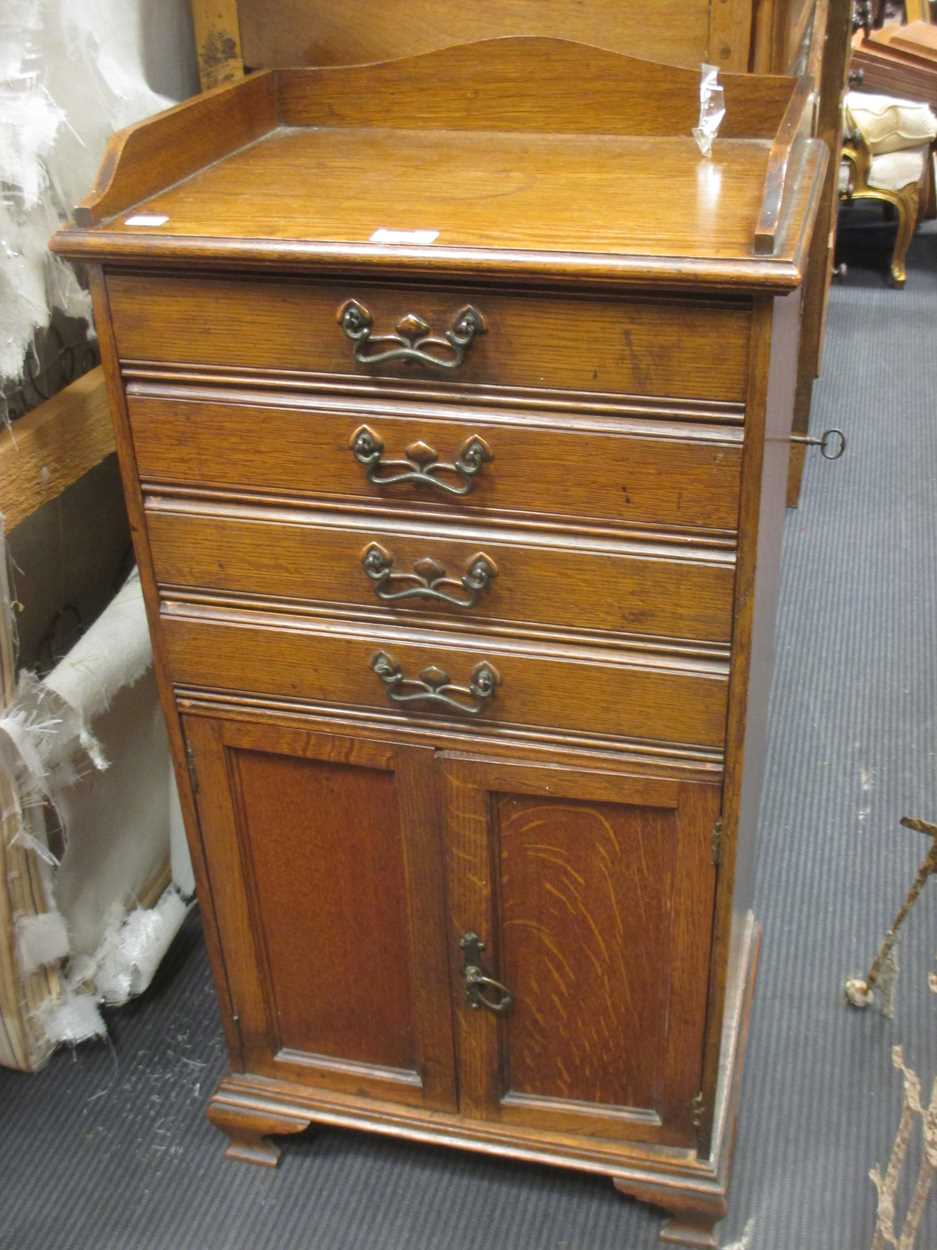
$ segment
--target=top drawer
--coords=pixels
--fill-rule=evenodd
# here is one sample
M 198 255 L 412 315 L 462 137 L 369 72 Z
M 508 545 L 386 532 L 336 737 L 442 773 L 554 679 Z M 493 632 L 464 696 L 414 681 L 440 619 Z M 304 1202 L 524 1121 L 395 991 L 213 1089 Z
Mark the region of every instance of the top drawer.
M 385 378 L 411 385 L 491 387 L 704 400 L 739 404 L 745 401 L 750 313 L 744 304 L 731 302 L 584 298 L 547 294 L 525 294 L 465 288 L 317 283 L 290 280 L 164 277 L 112 273 L 107 282 L 118 350 L 124 361 L 361 378 Z M 468 307 L 478 311 L 484 330 L 474 333 L 458 315 Z

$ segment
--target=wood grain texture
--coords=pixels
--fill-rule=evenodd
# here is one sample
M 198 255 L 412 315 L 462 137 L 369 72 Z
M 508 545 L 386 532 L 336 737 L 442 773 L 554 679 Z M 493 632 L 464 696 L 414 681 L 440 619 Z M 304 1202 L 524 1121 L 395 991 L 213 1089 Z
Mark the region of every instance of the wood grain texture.
M 370 665 L 375 653 L 386 650 L 411 679 L 428 666 L 442 667 L 456 684 L 465 686 L 475 666 L 484 660 L 496 666 L 502 683 L 484 715 L 471 720 L 635 737 L 719 748 L 724 742 L 727 678 L 725 663 L 639 654 L 632 658 L 622 652 L 593 647 L 573 650 L 553 644 L 450 636 L 438 631 L 422 634 L 400 628 L 291 620 L 285 616 L 166 604 L 160 631 L 173 681 L 183 686 L 288 696 L 320 703 L 396 709 Z M 429 715 L 448 723 L 460 715 L 420 704 L 398 714 L 409 720 Z
M 265 938 L 270 981 L 275 1000 L 280 1048 L 301 1053 L 416 1072 L 408 960 L 406 956 L 406 913 L 402 835 L 394 774 L 385 768 L 269 752 L 239 747 L 229 765 L 258 901 L 258 923 Z M 380 935 L 375 948 L 351 940 L 355 934 Z
M 815 87 L 812 79 L 805 75 L 799 79 L 790 99 L 771 147 L 765 177 L 758 221 L 755 228 L 754 243 L 756 254 L 772 255 L 778 247 L 790 213 L 793 209 L 797 192 L 797 163 L 803 159 L 804 149 L 815 124 Z
M 68 487 L 113 452 L 115 447 L 105 380 L 101 368 L 95 368 L 41 404 L 0 434 L 0 496 L 6 530 L 11 530 L 45 503 L 55 499 Z
M 601 1136 L 687 1143 L 692 1137 L 690 1105 L 699 1076 L 706 997 L 705 986 L 714 871 L 701 854 L 718 800 L 718 787 L 705 789 L 699 809 L 683 788 L 652 780 L 452 756 L 444 764 L 449 855 L 449 891 L 455 927 L 482 933 L 487 944 L 484 971 L 506 983 L 516 999 L 511 1011 L 501 1019 L 463 1007 L 458 1020 L 461 1053 L 475 1057 L 459 1073 L 477 1114 L 509 1124 Z M 687 892 L 677 884 L 684 874 L 693 884 Z
M 480 8 L 452 9 L 442 21 L 439 8 L 422 0 L 394 0 L 378 4 L 371 0 L 354 0 L 340 6 L 310 6 L 306 0 L 286 0 L 273 11 L 258 0 L 241 0 L 238 6 L 247 63 L 254 67 L 344 64 L 384 59 L 494 36 L 538 35 L 577 39 L 599 46 L 667 62 L 694 66 L 707 55 L 711 6 L 708 0 L 696 0 L 691 4 L 654 0 L 638 12 L 605 0 L 586 0 L 573 8 L 562 0 L 504 0 Z M 745 68 L 744 62 L 731 68 Z
M 240 80 L 244 75 L 244 66 L 241 51 L 237 0 L 190 0 L 201 88 L 205 91 L 223 84 Z
M 279 1145 L 270 1140 L 271 1135 L 287 1135 L 301 1132 L 310 1126 L 311 1120 L 293 1115 L 279 1115 L 269 1110 L 263 1113 L 247 1112 L 236 1106 L 232 1106 L 213 1101 L 208 1105 L 207 1116 L 213 1124 L 224 1132 L 228 1139 L 225 1157 L 231 1160 L 269 1167 L 277 1167 L 282 1153 Z
M 619 1190 L 677 1212 L 714 1213 L 726 1199 L 734 1136 L 735 1115 L 738 1108 L 760 941 L 760 927 L 750 922 L 741 981 L 727 1006 L 724 1080 L 721 1088 L 712 1158 L 689 1151 L 660 1153 L 653 1145 L 641 1141 L 611 1140 L 556 1131 L 541 1131 L 441 1112 L 429 1114 L 417 1107 L 383 1105 L 361 1096 L 313 1091 L 299 1085 L 239 1074 L 223 1077 L 211 1101 L 210 1114 L 223 1108 L 235 1112 L 243 1126 L 254 1122 L 261 1131 L 272 1113 L 295 1124 L 299 1132 L 311 1122 L 389 1134 L 400 1139 L 467 1148 L 495 1158 L 518 1159 L 612 1177 Z
M 799 321 L 799 304 L 767 301 L 757 309 L 753 340 L 754 358 L 749 400 L 736 587 L 734 656 L 730 684 L 722 842 L 710 991 L 712 1019 L 707 1046 L 703 1140 L 707 1140 L 712 1120 L 718 1070 L 725 1043 L 716 1025 L 745 970 L 746 936 L 750 928 L 759 801 L 765 758 L 768 703 L 773 662 L 773 641 L 779 583 L 789 439 L 795 385 Z
M 696 399 L 737 404 L 744 396 L 751 308 L 731 301 L 702 304 L 673 300 L 583 299 L 496 293 L 471 287 L 440 290 L 425 286 L 362 286 L 352 283 L 273 283 L 266 281 L 188 279 L 113 274 L 108 282 L 120 351 L 125 360 L 237 367 L 363 378 L 474 386 Z M 451 325 L 454 315 L 468 303 L 479 307 L 487 330 L 475 340 L 458 370 L 444 371 L 413 363 L 359 364 L 336 318 L 341 307 L 352 297 L 372 312 L 376 333 L 389 333 L 404 316 L 414 313 L 426 319 L 438 334 Z M 707 369 L 707 355 L 719 346 L 720 370 Z
M 80 226 L 94 226 L 193 172 L 205 163 L 220 159 L 270 130 L 275 121 L 275 77 L 264 72 L 242 82 L 223 85 L 117 133 L 110 140 L 91 193 L 74 210 L 74 221 Z
M 852 36 L 851 47 L 850 68 L 863 71 L 863 90 L 927 102 L 933 108 L 937 108 L 937 73 L 934 66 L 927 60 L 875 39 L 865 37 L 861 29 Z
M 202 824 L 218 883 L 241 1033 L 251 1050 L 251 1069 L 309 1084 L 432 1107 L 455 1107 L 455 1087 L 446 988 L 447 960 L 441 940 L 441 858 L 432 823 L 435 801 L 429 772 L 431 751 L 258 725 L 190 720 L 185 730 L 196 755 Z
M 324 126 L 277 131 L 148 199 L 140 211 L 168 218 L 147 233 L 155 248 L 188 238 L 244 249 L 247 240 L 260 239 L 313 252 L 342 243 L 346 252 L 384 246 L 384 256 L 397 252 L 370 239 L 379 228 L 396 230 L 416 228 L 439 232 L 427 254 L 444 256 L 446 249 L 466 248 L 535 253 L 569 252 L 597 258 L 609 256 L 684 257 L 698 261 L 748 262 L 762 206 L 770 139 L 718 139 L 711 160 L 705 160 L 685 131 L 672 137 L 464 132 L 394 128 Z M 142 229 L 116 219 L 109 227 L 113 235 L 130 243 Z M 669 187 L 666 204 L 649 213 L 662 185 Z M 374 196 L 374 167 L 383 169 L 381 197 Z M 793 259 L 797 239 L 792 247 L 777 253 L 781 261 Z
M 119 223 L 60 235 L 59 252 L 107 258 L 109 289 L 93 280 L 121 459 L 233 1067 L 211 1105 L 237 1156 L 272 1161 L 264 1135 L 316 1121 L 603 1173 L 680 1216 L 668 1234 L 702 1238 L 725 1204 L 750 945 L 750 865 L 776 574 L 798 303 L 770 298 L 801 283 L 822 185 L 825 148 L 807 137 L 780 181 L 796 193 L 770 258 L 753 254 L 772 142 L 805 98 L 791 80 L 727 80 L 731 128 L 707 163 L 692 148 L 699 73 L 647 66 L 599 49 L 508 39 L 383 65 L 262 77 L 256 109 L 235 91 L 162 181 L 152 138 L 126 139 L 123 172 L 105 173 L 96 207 L 148 185 L 146 207 L 170 220 L 139 234 Z M 374 540 L 405 565 L 437 552 L 457 566 L 490 543 L 498 560 L 490 615 L 403 611 L 363 601 L 361 547 Z M 457 379 L 354 363 L 335 316 L 348 297 L 367 304 L 379 334 L 414 312 L 439 332 L 465 302 L 480 307 L 487 323 Z M 350 448 L 366 424 L 392 459 L 452 461 L 472 434 L 492 453 L 465 496 L 443 496 L 429 484 L 374 485 Z M 463 687 L 483 660 L 497 673 L 493 700 L 395 703 L 371 664 L 380 650 L 412 680 L 434 665 Z M 470 926 L 486 941 L 485 969 L 520 986 L 513 1019 L 464 1006 L 459 937 Z M 797 42 L 802 0 L 762 5 L 771 64 Z M 372 244 L 377 226 L 440 230 L 426 247 Z M 708 30 L 719 39 L 747 15 L 729 0 Z M 228 142 L 223 117 L 261 141 Z M 717 866 L 712 833 L 720 810 L 726 823 Z M 738 546 L 731 620 L 726 597 Z
M 731 552 L 648 543 L 582 542 L 570 547 L 561 541 L 464 525 L 441 530 L 437 523 L 395 524 L 386 520 L 155 496 L 147 501 L 147 525 L 158 578 L 172 598 L 187 588 L 248 596 L 267 596 L 331 608 L 376 608 L 383 617 L 405 621 L 428 616 L 455 624 L 496 623 L 536 624 L 579 630 L 727 643 L 731 636 L 734 564 Z M 384 603 L 377 593 L 398 594 L 421 589 L 413 570 L 429 558 L 440 564 L 449 579 L 442 591 L 466 604 L 470 594 L 459 583 L 480 554 L 487 558 L 497 572 L 474 605 L 462 607 L 423 596 Z M 393 578 L 379 587 L 361 565 L 365 553 L 376 544 L 392 559 Z
M 425 415 L 414 409 L 370 412 L 362 403 L 343 413 L 339 404 L 281 397 L 264 403 L 194 402 L 187 397 L 155 398 L 134 392 L 128 401 L 140 473 L 148 482 L 185 483 L 294 492 L 321 499 L 416 501 L 442 508 L 455 519 L 502 511 L 509 514 L 539 513 L 732 532 L 737 524 L 741 433 L 733 428 L 692 426 L 681 441 L 663 423 L 594 423 L 589 431 L 536 423 L 515 424 L 490 410 L 477 413 L 448 409 Z M 433 449 L 439 462 L 451 465 L 470 438 L 482 438 L 492 458 L 472 480 L 471 492 L 457 497 L 421 481 L 384 485 L 372 483 L 350 448 L 362 425 L 385 444 L 385 462 L 406 461 L 406 449 L 422 443 Z M 264 429 L 263 452 L 258 454 L 257 426 Z M 452 471 L 440 477 L 459 486 L 461 479 Z
M 752 245 L 763 199 L 767 156 L 795 85 L 791 77 L 730 75 L 724 80 L 729 116 L 712 159 L 701 158 L 689 133 L 697 118 L 698 74 L 564 41 L 522 38 L 491 40 L 379 65 L 296 71 L 261 76 L 262 101 L 255 106 L 246 96 L 202 97 L 201 147 L 180 144 L 172 179 L 162 176 L 154 151 L 188 123 L 173 112 L 124 134 L 78 220 L 85 227 L 163 186 L 146 204 L 146 212 L 168 218 L 149 230 L 114 221 L 108 230 L 73 230 L 58 234 L 52 247 L 69 256 L 265 265 L 274 262 L 392 269 L 400 259 L 434 273 L 455 273 L 471 264 L 476 272 L 529 274 L 558 282 L 575 274 L 597 281 L 667 280 L 672 286 L 704 282 L 718 289 L 789 288 L 799 283 L 821 150 L 807 140 L 805 175 L 791 192 L 787 238 L 769 262 L 753 258 Z M 369 241 L 378 228 L 398 229 L 405 225 L 439 232 L 432 245 L 399 247 Z M 383 168 L 380 199 L 375 201 L 373 168 Z M 226 134 L 221 142 L 210 137 L 220 123 Z M 240 89 L 257 93 L 251 78 Z
M 671 0 L 654 0 L 637 11 L 607 0 L 586 0 L 572 9 L 564 0 L 501 0 L 482 9 L 453 10 L 440 22 L 437 8 L 426 0 L 393 0 L 389 3 L 359 0 L 340 6 L 309 6 L 307 0 L 288 0 L 273 12 L 259 0 L 239 0 L 238 9 L 244 34 L 248 64 L 257 67 L 343 64 L 384 59 L 491 36 L 532 35 L 571 38 L 620 52 L 695 69 L 702 60 L 732 71 L 791 72 L 811 13 L 810 0 L 777 0 L 755 5 L 741 0 L 697 0 L 677 5 Z M 763 44 L 759 61 L 755 49 Z
M 699 71 L 604 50 L 584 42 L 526 36 L 483 40 L 376 64 L 278 71 L 280 122 L 293 126 L 375 126 L 408 130 L 480 131 L 647 137 L 689 136 L 699 117 Z M 777 130 L 795 81 L 785 75 L 726 74 L 721 75 L 728 108 L 720 133 L 726 139 L 771 139 Z M 550 100 L 548 123 L 544 116 L 544 99 Z

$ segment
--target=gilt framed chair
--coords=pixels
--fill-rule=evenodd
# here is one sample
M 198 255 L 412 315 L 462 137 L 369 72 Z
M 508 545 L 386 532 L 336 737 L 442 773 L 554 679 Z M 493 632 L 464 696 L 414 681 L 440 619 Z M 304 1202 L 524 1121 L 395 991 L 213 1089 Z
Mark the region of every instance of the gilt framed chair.
M 869 200 L 891 206 L 897 217 L 897 230 L 890 263 L 891 284 L 899 288 L 905 286 L 907 252 L 920 215 L 922 186 L 931 158 L 931 149 L 937 134 L 937 119 L 927 104 L 885 96 L 850 92 L 845 99 L 844 140 L 840 170 L 839 196 L 842 203 Z

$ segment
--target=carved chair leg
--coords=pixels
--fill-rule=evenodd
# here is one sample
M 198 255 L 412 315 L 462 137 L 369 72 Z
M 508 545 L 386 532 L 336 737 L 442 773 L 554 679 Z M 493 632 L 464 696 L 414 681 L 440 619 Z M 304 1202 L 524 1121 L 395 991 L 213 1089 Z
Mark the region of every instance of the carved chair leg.
M 228 1143 L 225 1153 L 225 1158 L 267 1167 L 276 1167 L 281 1157 L 281 1148 L 269 1139 L 270 1134 L 283 1135 L 301 1132 L 309 1127 L 311 1120 L 276 1113 L 242 1108 L 229 1104 L 212 1102 L 207 1109 L 208 1119 L 228 1137 Z
M 898 214 L 898 225 L 895 244 L 890 267 L 893 286 L 904 287 L 906 280 L 906 255 L 917 224 L 919 205 L 919 193 L 918 184 L 912 183 L 896 193 L 895 202 Z
M 613 1178 L 614 1187 L 622 1194 L 661 1208 L 669 1214 L 660 1231 L 660 1241 L 665 1244 L 686 1247 L 692 1250 L 718 1250 L 719 1242 L 714 1230 L 717 1223 L 725 1216 L 727 1208 L 725 1198 L 718 1195 L 690 1194 L 676 1192 L 668 1193 L 659 1187 L 636 1181 Z

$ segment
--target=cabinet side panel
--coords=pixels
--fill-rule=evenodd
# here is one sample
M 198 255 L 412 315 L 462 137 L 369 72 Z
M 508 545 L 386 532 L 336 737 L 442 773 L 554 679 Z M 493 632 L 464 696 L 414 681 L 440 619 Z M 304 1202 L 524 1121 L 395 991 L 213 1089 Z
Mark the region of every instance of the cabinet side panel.
M 288 1050 L 401 1069 L 415 1068 L 408 961 L 403 855 L 394 774 L 382 770 L 240 750 L 232 757 L 242 833 L 248 844 L 275 1005 L 280 1045 Z
M 768 708 L 774 661 L 775 620 L 778 596 L 787 475 L 800 319 L 800 294 L 764 301 L 756 309 L 751 390 L 747 413 L 737 560 L 735 629 L 730 683 L 723 826 L 704 1089 L 706 1122 L 725 1099 L 725 1066 L 720 1064 L 724 1005 L 739 995 L 739 981 L 747 968 L 757 827 L 766 748 Z M 721 1095 L 716 1091 L 719 1078 L 723 1086 Z

